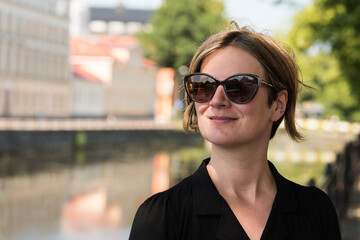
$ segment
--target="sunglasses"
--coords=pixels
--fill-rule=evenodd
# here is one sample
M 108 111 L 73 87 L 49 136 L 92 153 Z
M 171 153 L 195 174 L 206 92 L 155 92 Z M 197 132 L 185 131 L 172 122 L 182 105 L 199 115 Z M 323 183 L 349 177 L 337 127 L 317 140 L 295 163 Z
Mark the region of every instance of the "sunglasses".
M 226 95 L 231 102 L 239 104 L 244 104 L 250 102 L 255 96 L 261 84 L 271 87 L 274 86 L 261 80 L 259 76 L 245 73 L 241 73 L 233 75 L 222 81 L 217 80 L 212 76 L 208 74 L 204 73 L 193 73 L 185 76 L 184 79 L 184 85 L 187 93 L 191 100 L 195 102 L 202 103 L 210 101 L 214 95 L 219 85 L 223 86 Z

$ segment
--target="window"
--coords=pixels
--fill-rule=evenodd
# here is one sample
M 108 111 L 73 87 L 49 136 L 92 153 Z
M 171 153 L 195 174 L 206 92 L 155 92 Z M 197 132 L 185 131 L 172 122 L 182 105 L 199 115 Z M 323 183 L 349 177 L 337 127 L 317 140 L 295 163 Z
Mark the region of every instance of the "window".
M 125 33 L 125 24 L 123 22 L 117 21 L 112 21 L 114 22 L 109 22 L 108 25 L 108 33 L 111 34 L 116 35 L 120 35 Z
M 0 64 L 1 74 L 7 73 L 8 53 L 8 46 L 6 38 L 1 40 L 0 51 Z
M 134 34 L 140 31 L 141 30 L 143 25 L 139 22 L 128 22 L 127 25 L 127 34 L 133 35 Z
M 97 33 L 106 33 L 107 31 L 107 23 L 104 21 L 92 21 L 91 23 L 90 21 L 89 28 L 90 32 Z
M 10 72 L 9 70 L 10 75 L 14 76 L 15 74 L 17 62 L 16 63 L 17 59 L 17 52 L 16 45 L 14 44 L 10 44 L 10 48 L 8 49 L 10 49 L 9 58 L 9 68 Z

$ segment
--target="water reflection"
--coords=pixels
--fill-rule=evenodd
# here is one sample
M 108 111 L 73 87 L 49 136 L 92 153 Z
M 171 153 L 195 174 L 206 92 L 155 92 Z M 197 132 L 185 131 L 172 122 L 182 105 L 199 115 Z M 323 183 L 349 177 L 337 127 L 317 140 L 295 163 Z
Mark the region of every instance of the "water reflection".
M 97 239 L 101 240 L 128 239 L 131 224 L 138 206 L 150 195 L 165 190 L 193 172 L 197 169 L 201 161 L 210 154 L 203 143 L 190 148 L 186 147 L 169 149 L 146 150 L 142 148 L 130 147 L 126 149 L 113 148 L 87 152 L 80 149 L 73 152 L 65 152 L 53 153 L 47 156 L 40 156 L 2 157 L 0 161 L 0 240 L 58 240 Z M 301 184 L 306 184 L 310 177 L 314 177 L 318 182 L 321 177 L 325 164 L 321 162 L 306 162 L 299 158 L 295 164 L 284 160 L 279 161 L 275 159 L 274 163 L 283 175 Z M 283 147 L 278 141 L 272 145 Z
M 112 227 L 117 228 L 121 226 L 122 217 L 122 209 L 121 205 L 117 204 L 107 205 L 107 195 L 106 190 L 103 186 L 102 188 L 95 189 L 87 192 L 78 194 L 68 199 L 64 204 L 61 217 L 62 221 L 62 225 L 61 229 L 65 232 L 78 231 L 87 231 L 96 228 L 105 228 Z
M 165 190 L 169 188 L 170 186 L 170 155 L 164 152 L 163 153 L 159 153 L 154 156 L 153 161 L 153 166 L 152 187 L 152 194 L 154 194 Z
M 185 149 L 177 151 L 163 151 L 146 152 L 129 150 L 113 151 L 91 152 L 57 153 L 57 157 L 47 156 L 12 158 L 8 157 L 1 159 L 0 198 L 0 240 L 59 239 L 64 240 L 87 239 L 127 239 L 132 221 L 139 204 L 150 195 L 168 188 L 193 170 L 187 161 L 182 160 L 187 151 Z M 204 153 L 193 157 L 202 157 L 207 155 L 206 150 L 201 147 L 195 150 L 196 154 Z M 193 155 L 194 149 L 189 150 Z

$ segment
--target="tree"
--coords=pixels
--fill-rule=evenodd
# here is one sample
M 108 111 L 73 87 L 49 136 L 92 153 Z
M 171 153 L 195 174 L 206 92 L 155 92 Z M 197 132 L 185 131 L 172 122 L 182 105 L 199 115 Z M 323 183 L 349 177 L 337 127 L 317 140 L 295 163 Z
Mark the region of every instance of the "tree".
M 146 54 L 149 58 L 153 60 L 163 67 L 171 67 L 177 70 L 181 65 L 188 65 L 194 53 L 199 46 L 210 34 L 218 31 L 224 27 L 225 20 L 223 17 L 224 6 L 222 1 L 214 0 L 165 0 L 162 6 L 155 12 L 151 21 L 152 27 L 152 31 L 148 32 L 141 32 L 138 36 L 145 48 Z
M 352 95 L 350 86 L 341 73 L 338 60 L 333 56 L 325 52 L 319 52 L 314 55 L 305 54 L 300 52 L 297 52 L 298 63 L 300 67 L 303 79 L 309 85 L 315 88 L 314 90 L 303 88 L 299 95 L 300 102 L 310 101 L 315 102 L 320 102 L 324 107 L 324 116 L 327 117 L 336 115 L 343 119 L 354 120 L 358 118 L 360 113 L 359 108 L 358 110 L 356 100 Z
M 360 101 L 360 6 L 357 0 L 314 0 L 313 4 L 305 8 L 296 15 L 293 27 L 289 33 L 289 37 L 291 44 L 303 57 L 307 55 L 308 62 L 304 64 L 309 64 L 310 56 L 312 60 L 311 70 L 313 74 L 310 78 L 322 85 L 320 95 L 317 99 L 326 103 L 327 100 L 331 100 L 333 109 L 337 108 L 337 113 L 350 120 L 360 120 L 360 113 L 359 111 Z M 338 72 L 328 77 L 327 71 L 334 71 L 330 68 L 336 68 Z M 325 74 L 321 76 L 320 71 Z M 325 83 L 327 84 L 325 89 Z

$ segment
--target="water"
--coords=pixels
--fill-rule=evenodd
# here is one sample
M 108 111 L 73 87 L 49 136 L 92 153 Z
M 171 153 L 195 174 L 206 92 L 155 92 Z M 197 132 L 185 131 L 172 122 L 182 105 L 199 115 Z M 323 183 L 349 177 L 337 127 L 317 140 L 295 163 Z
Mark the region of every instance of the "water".
M 119 148 L 112 147 L 90 151 L 57 152 L 49 155 L 35 155 L 30 152 L 27 156 L 3 156 L 0 160 L 0 239 L 13 240 L 52 240 L 103 239 L 108 240 L 117 239 L 128 239 L 131 224 L 139 204 L 152 194 L 168 188 L 198 168 L 199 162 L 209 154 L 202 144 L 190 148 L 185 146 L 178 149 L 164 147 L 153 150 L 146 149 L 142 146 L 138 147 L 130 145 Z M 193 159 L 200 160 L 195 163 Z M 166 146 L 166 142 L 161 144 Z
M 202 159 L 210 155 L 204 143 L 196 146 L 185 146 L 169 149 L 165 148 L 152 150 L 132 146 L 119 148 L 113 148 L 91 151 L 58 152 L 45 156 L 40 156 L 30 153 L 27 157 L 3 156 L 0 160 L 0 240 L 76 240 L 80 239 L 97 240 L 127 239 L 135 213 L 139 205 L 150 195 L 168 188 L 190 174 L 197 169 Z M 289 178 L 301 184 L 306 184 L 310 177 L 314 177 L 316 181 L 320 181 L 326 162 L 302 159 L 307 154 L 303 154 L 294 163 L 283 159 L 273 161 L 279 171 Z M 287 147 L 282 142 L 282 135 L 271 146 L 271 151 L 287 148 L 294 152 L 294 148 L 286 142 Z M 305 143 L 308 149 L 315 148 L 313 143 Z M 316 139 L 319 146 L 327 145 Z

